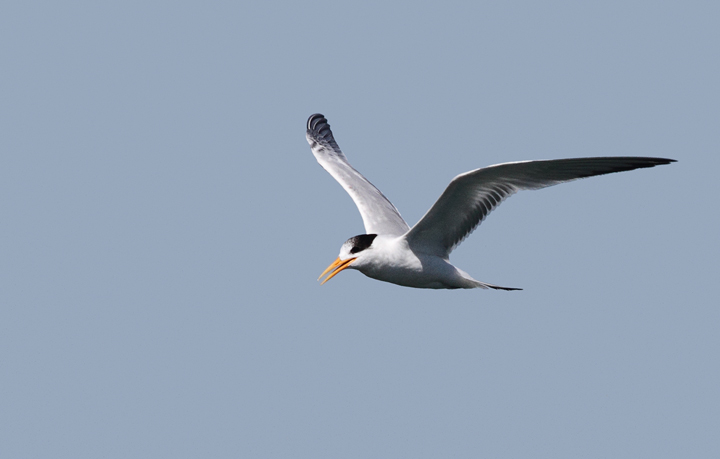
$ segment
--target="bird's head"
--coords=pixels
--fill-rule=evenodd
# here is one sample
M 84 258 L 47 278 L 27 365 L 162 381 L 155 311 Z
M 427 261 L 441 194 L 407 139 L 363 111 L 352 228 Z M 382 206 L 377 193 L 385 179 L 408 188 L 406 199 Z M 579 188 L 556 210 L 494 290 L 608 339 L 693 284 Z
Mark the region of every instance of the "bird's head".
M 325 269 L 318 279 L 319 280 L 328 273 L 330 274 L 322 281 L 321 285 L 329 280 L 343 270 L 347 268 L 357 269 L 363 264 L 363 260 L 369 257 L 373 249 L 372 244 L 378 234 L 364 234 L 349 238 L 342 246 L 338 258 L 329 266 Z

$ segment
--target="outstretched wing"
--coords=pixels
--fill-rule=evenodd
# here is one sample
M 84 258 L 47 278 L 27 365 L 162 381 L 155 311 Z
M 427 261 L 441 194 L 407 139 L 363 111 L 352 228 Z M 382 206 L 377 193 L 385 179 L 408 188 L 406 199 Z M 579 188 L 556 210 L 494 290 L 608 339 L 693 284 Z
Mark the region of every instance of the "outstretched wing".
M 671 159 L 640 157 L 596 157 L 594 158 L 582 158 L 505 163 L 471 171 L 455 177 L 437 201 L 416 225 L 407 233 L 406 238 L 411 248 L 430 254 L 445 257 L 473 231 L 495 207 L 507 198 L 518 191 L 528 189 L 538 189 L 586 177 L 668 164 L 675 161 Z
M 409 227 L 393 204 L 372 184 L 348 163 L 347 159 L 338 146 L 326 118 L 320 114 L 313 114 L 307 121 L 307 139 L 314 155 L 321 166 L 334 177 L 353 199 L 362 217 L 367 234 L 373 234 L 399 236 L 407 232 Z

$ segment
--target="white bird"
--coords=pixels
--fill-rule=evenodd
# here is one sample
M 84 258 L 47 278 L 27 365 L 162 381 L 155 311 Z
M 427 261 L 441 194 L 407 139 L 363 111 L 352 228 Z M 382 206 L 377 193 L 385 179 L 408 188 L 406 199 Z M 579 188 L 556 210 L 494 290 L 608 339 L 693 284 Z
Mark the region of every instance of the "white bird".
M 307 139 L 319 164 L 337 180 L 353 199 L 362 217 L 366 233 L 348 239 L 342 246 L 338 257 L 320 276 L 318 280 L 329 273 L 321 285 L 345 269 L 355 269 L 372 278 L 408 287 L 442 289 L 469 288 L 489 288 L 507 290 L 519 290 L 478 281 L 449 262 L 449 255 L 484 219 L 487 215 L 505 199 L 520 190 L 534 190 L 586 177 L 668 164 L 676 160 L 650 157 L 602 157 L 513 162 L 495 165 L 470 171 L 455 177 L 437 201 L 414 227 L 410 228 L 393 204 L 361 174 L 351 166 L 337 144 L 325 117 L 319 113 L 309 117 L 307 124 Z

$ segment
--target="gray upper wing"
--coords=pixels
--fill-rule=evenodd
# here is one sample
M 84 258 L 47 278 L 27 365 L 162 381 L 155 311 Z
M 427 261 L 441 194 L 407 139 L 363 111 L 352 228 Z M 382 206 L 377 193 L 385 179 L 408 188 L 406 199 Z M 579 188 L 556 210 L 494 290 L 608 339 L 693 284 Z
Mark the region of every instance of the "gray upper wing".
M 320 114 L 313 114 L 307 121 L 307 139 L 314 155 L 321 166 L 333 176 L 348 193 L 355 203 L 362 217 L 367 234 L 377 234 L 395 236 L 400 236 L 408 231 L 409 227 L 392 203 L 372 184 L 348 163 L 347 159 L 338 146 L 326 118 Z
M 671 163 L 672 159 L 641 157 L 597 157 L 593 158 L 582 158 L 504 163 L 468 172 L 455 177 L 437 201 L 415 226 L 405 235 L 411 248 L 427 253 L 445 257 L 477 227 L 491 211 L 507 198 L 518 191 L 538 189 L 586 177 L 649 167 Z

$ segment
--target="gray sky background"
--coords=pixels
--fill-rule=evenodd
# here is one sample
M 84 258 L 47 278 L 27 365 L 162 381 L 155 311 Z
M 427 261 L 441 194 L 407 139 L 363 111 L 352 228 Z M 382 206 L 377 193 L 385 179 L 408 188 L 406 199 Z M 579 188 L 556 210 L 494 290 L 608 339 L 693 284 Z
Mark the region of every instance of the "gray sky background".
M 128 2 L 5 2 L 0 9 L 0 216 L 0 456 L 89 458 L 294 457 L 720 458 L 719 259 L 720 4 L 716 2 L 292 2 Z M 678 159 L 674 165 L 590 179 L 511 197 L 450 258 L 478 280 L 525 289 L 519 292 L 414 290 L 374 281 L 356 272 L 344 272 L 320 288 L 315 280 L 347 238 L 364 232 L 352 200 L 315 161 L 305 140 L 305 119 L 314 112 L 326 114 L 348 159 L 392 200 L 411 225 L 419 219 L 457 173 L 505 161 L 608 155 L 660 156 Z

